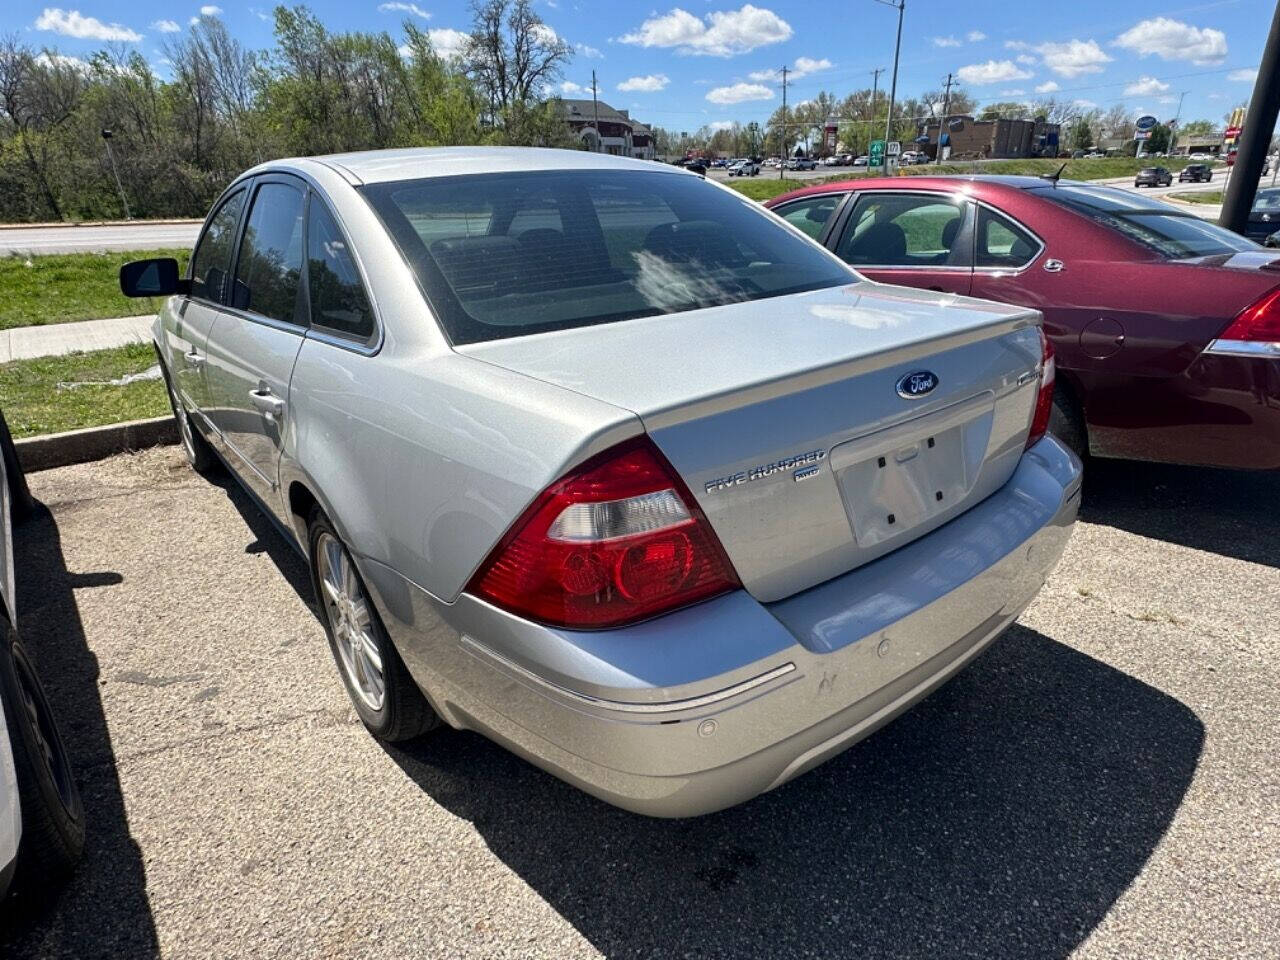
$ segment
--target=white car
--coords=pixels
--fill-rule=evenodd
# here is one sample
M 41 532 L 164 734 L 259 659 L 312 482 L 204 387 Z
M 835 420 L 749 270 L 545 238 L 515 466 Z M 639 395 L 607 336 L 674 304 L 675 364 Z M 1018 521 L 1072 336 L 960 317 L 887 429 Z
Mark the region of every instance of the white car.
M 68 875 L 83 850 L 85 824 L 83 805 L 67 754 L 45 695 L 16 629 L 15 576 L 11 523 L 15 501 L 25 508 L 29 499 L 6 424 L 0 414 L 0 900 L 12 889 L 35 893 Z
M 864 167 L 868 166 L 869 158 L 866 154 L 855 158 L 852 165 L 856 167 Z
M 744 159 L 733 163 L 728 169 L 728 176 L 756 176 L 760 171 L 760 165 L 748 159 Z

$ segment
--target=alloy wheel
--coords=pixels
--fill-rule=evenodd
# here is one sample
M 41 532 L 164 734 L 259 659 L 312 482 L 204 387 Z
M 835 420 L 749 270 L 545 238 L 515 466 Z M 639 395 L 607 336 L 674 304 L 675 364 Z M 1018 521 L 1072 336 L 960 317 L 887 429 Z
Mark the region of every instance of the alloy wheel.
M 361 585 L 348 552 L 338 540 L 328 533 L 322 533 L 316 542 L 319 582 L 328 622 L 333 633 L 339 661 L 350 688 L 371 711 L 380 711 L 385 701 L 386 687 L 382 658 L 369 601 Z

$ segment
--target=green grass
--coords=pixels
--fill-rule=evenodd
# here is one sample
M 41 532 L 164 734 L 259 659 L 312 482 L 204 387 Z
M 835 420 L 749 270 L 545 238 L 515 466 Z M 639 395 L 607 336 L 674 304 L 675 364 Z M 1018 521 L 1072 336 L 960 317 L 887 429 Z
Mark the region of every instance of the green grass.
M 107 381 L 143 371 L 156 362 L 155 350 L 148 344 L 134 344 L 116 349 L 15 361 L 0 365 L 0 406 L 14 436 L 18 438 L 163 415 L 170 411 L 163 380 L 140 381 L 125 386 L 89 385 L 72 388 L 58 385 L 72 382 Z
M 120 265 L 131 260 L 167 256 L 176 257 L 183 268 L 190 251 L 165 249 L 106 253 L 54 254 L 29 257 L 18 255 L 0 258 L 0 329 L 94 319 L 155 313 L 161 304 L 159 299 L 130 299 L 120 293 L 118 275 Z
M 946 174 L 963 174 L 1036 175 L 1054 172 L 1065 163 L 1066 167 L 1062 174 L 1063 179 L 1096 180 L 1133 175 L 1143 167 L 1153 165 L 1152 161 L 1126 157 L 1068 160 L 1030 159 L 995 161 L 979 164 L 961 162 L 903 167 L 899 171 L 907 176 L 928 176 Z M 762 201 L 798 188 L 828 182 L 862 178 L 874 175 L 868 172 L 858 172 L 846 167 L 828 179 L 779 179 L 776 170 L 762 170 L 757 178 L 735 178 L 727 184 L 753 200 Z M 1158 158 L 1153 162 L 1176 172 L 1191 162 L 1184 158 Z
M 1223 190 L 1215 190 L 1217 191 L 1174 193 L 1169 196 L 1185 202 L 1201 204 L 1221 204 L 1223 201 Z

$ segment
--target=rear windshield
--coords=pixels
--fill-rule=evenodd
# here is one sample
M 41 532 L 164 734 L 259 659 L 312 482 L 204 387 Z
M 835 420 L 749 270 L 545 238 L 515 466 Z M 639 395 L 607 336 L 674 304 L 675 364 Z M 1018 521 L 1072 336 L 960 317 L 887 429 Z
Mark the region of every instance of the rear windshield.
M 1084 215 L 1169 259 L 1185 259 L 1258 249 L 1257 244 L 1194 214 L 1141 195 L 1106 187 L 1061 184 L 1056 187 L 1034 188 L 1033 193 Z
M 1280 212 L 1280 189 L 1266 189 L 1258 191 L 1252 208 L 1252 212 Z
M 655 171 L 603 170 L 454 176 L 371 185 L 362 190 L 399 245 L 452 343 L 463 344 L 773 297 L 858 281 L 856 274 L 749 201 L 692 176 Z

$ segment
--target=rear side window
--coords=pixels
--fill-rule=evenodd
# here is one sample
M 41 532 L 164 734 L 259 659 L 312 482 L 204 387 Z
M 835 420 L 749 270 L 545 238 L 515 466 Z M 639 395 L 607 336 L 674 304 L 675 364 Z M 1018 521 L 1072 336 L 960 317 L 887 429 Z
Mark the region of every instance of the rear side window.
M 814 239 L 819 237 L 844 196 L 844 194 L 807 197 L 774 208 L 773 212 Z
M 991 267 L 1013 269 L 1024 267 L 1038 254 L 1040 244 L 1029 233 L 1007 218 L 986 208 L 980 208 L 978 213 L 974 263 L 978 267 Z
M 268 182 L 259 187 L 253 200 L 240 248 L 231 300 L 231 306 L 283 322 L 296 323 L 303 254 L 303 194 L 300 189 L 284 183 Z
M 783 227 L 751 201 L 683 173 L 631 170 L 577 170 L 451 176 L 369 185 L 362 190 L 402 250 L 452 343 L 461 344 L 755 300 L 855 282 L 858 276 Z
M 841 258 L 852 265 L 922 267 L 952 265 L 968 265 L 968 255 L 956 249 L 964 216 L 964 204 L 938 195 L 863 194 L 848 222 L 835 251 Z
M 310 203 L 308 231 L 308 281 L 312 325 L 360 340 L 368 340 L 374 332 L 374 318 L 356 265 L 342 233 L 332 215 L 314 194 Z
M 224 200 L 212 217 L 193 254 L 191 273 L 192 281 L 191 296 L 198 298 L 222 303 L 229 269 L 231 254 L 245 194 L 244 190 L 238 190 Z

